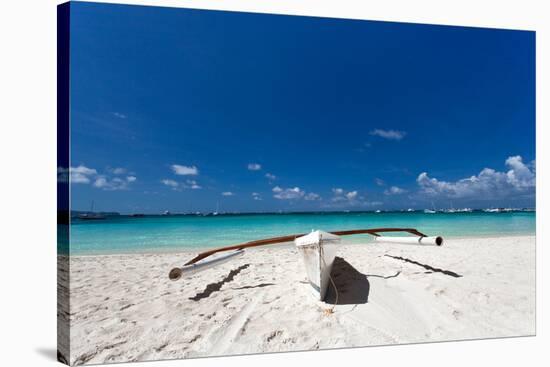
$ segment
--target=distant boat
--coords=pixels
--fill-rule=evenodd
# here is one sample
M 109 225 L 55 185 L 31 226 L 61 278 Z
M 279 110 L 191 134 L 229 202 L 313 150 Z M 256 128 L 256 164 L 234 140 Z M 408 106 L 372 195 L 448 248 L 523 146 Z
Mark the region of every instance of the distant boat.
M 219 202 L 217 202 L 216 209 L 217 210 L 211 213 L 206 214 L 206 216 L 215 216 L 219 215 Z
M 94 208 L 94 201 L 92 201 L 91 206 L 90 212 L 86 213 L 79 214 L 77 217 L 82 220 L 102 220 L 106 219 L 106 216 L 100 213 L 95 213 L 93 212 Z
M 381 210 L 376 210 L 375 213 L 381 213 Z
M 442 211 L 445 213 L 447 213 L 452 214 L 457 212 L 457 211 L 454 207 L 451 201 L 450 206 L 451 207 Z
M 424 213 L 429 214 L 435 214 L 437 212 L 434 205 L 433 201 L 431 202 L 432 206 L 432 209 L 424 209 Z
M 167 210 L 163 212 L 162 215 L 167 216 L 171 215 L 171 212 Z
M 411 208 L 409 208 L 408 207 L 407 212 L 414 212 L 415 210 Z
M 77 215 L 79 216 L 77 217 L 82 220 L 103 220 L 107 217 L 99 213 L 85 213 Z

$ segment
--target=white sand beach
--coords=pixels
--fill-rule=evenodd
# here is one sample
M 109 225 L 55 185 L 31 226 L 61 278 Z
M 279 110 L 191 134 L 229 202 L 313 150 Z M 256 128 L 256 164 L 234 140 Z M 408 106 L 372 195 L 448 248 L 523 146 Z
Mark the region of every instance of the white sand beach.
M 344 245 L 339 250 L 332 274 L 338 291 L 338 302 L 332 314 L 325 311 L 334 305 L 335 293 L 330 290 L 327 302 L 316 301 L 312 296 L 301 258 L 293 246 L 283 245 L 247 250 L 244 256 L 203 272 L 175 281 L 168 280 L 168 271 L 193 257 L 195 253 L 95 256 L 72 257 L 70 261 L 71 289 L 70 301 L 71 343 L 70 364 L 103 363 L 290 351 L 530 335 L 535 335 L 535 236 L 512 237 L 451 239 L 440 247 L 387 244 Z

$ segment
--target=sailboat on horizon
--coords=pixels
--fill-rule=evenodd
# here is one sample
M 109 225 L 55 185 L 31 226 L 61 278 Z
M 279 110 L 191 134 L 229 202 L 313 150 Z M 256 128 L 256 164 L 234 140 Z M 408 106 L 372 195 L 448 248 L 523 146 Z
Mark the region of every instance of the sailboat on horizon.
M 106 216 L 100 213 L 95 213 L 94 210 L 94 201 L 92 200 L 90 212 L 84 213 L 79 214 L 77 217 L 82 220 L 102 220 L 106 219 Z
M 424 213 L 429 214 L 435 214 L 436 212 L 436 211 L 433 201 L 431 203 L 432 205 L 432 209 L 424 209 Z
M 219 214 L 219 202 L 217 202 L 216 205 L 216 210 L 210 213 L 208 213 L 204 216 L 218 216 Z

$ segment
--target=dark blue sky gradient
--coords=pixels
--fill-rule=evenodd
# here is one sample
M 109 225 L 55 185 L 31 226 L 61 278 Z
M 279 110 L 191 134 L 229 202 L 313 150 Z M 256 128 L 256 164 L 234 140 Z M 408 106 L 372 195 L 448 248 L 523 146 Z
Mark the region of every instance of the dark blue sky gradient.
M 428 197 L 418 192 L 417 176 L 423 172 L 442 181 L 453 182 L 479 173 L 486 166 L 506 173 L 505 159 L 519 154 L 526 164 L 535 158 L 535 32 L 485 29 L 165 8 L 85 3 L 71 3 L 71 113 L 72 147 L 71 165 L 92 168 L 109 180 L 116 177 L 108 169 L 122 166 L 138 179 L 119 190 L 94 187 L 94 176 L 89 183 L 73 184 L 73 209 L 87 209 L 93 199 L 100 210 L 139 212 L 214 210 L 218 201 L 222 210 L 242 211 L 362 209 L 424 207 L 433 201 L 440 206 L 490 206 L 534 206 L 533 196 L 522 192 L 511 195 L 497 195 L 489 203 L 484 196 L 453 197 L 442 195 Z M 273 198 L 275 186 L 319 194 L 322 200 L 286 200 Z M 361 200 L 350 202 L 333 200 L 332 188 L 343 188 L 344 192 L 358 191 Z M 172 164 L 198 167 L 198 176 L 176 176 L 170 168 Z M 160 181 L 172 179 L 180 185 L 190 178 L 203 188 L 174 190 Z M 401 140 L 388 140 L 370 133 L 376 129 L 406 132 Z M 392 185 L 407 191 L 400 195 L 384 195 Z M 247 170 L 249 162 L 263 165 L 260 171 Z M 278 177 L 271 183 L 263 176 L 268 172 Z M 263 200 L 253 200 L 251 193 L 256 191 Z M 376 178 L 383 180 L 385 185 L 376 185 Z M 235 194 L 229 197 L 220 194 L 229 191 Z

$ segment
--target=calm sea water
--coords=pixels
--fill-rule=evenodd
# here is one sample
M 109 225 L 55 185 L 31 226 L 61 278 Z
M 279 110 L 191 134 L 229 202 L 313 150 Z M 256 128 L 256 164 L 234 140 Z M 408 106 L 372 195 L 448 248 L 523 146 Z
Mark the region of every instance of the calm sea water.
M 310 232 L 313 228 L 327 231 L 382 227 L 411 227 L 429 235 L 440 235 L 444 237 L 457 237 L 535 234 L 535 212 L 488 213 L 480 212 L 446 214 L 400 213 L 332 213 L 276 214 L 226 215 L 205 217 L 197 216 L 155 216 L 135 217 L 119 216 L 97 221 L 87 221 L 73 220 L 70 230 L 70 253 L 74 255 L 172 251 L 216 247 L 258 239 L 289 234 Z M 371 237 L 367 235 L 343 237 L 344 241 L 349 243 L 370 241 Z

